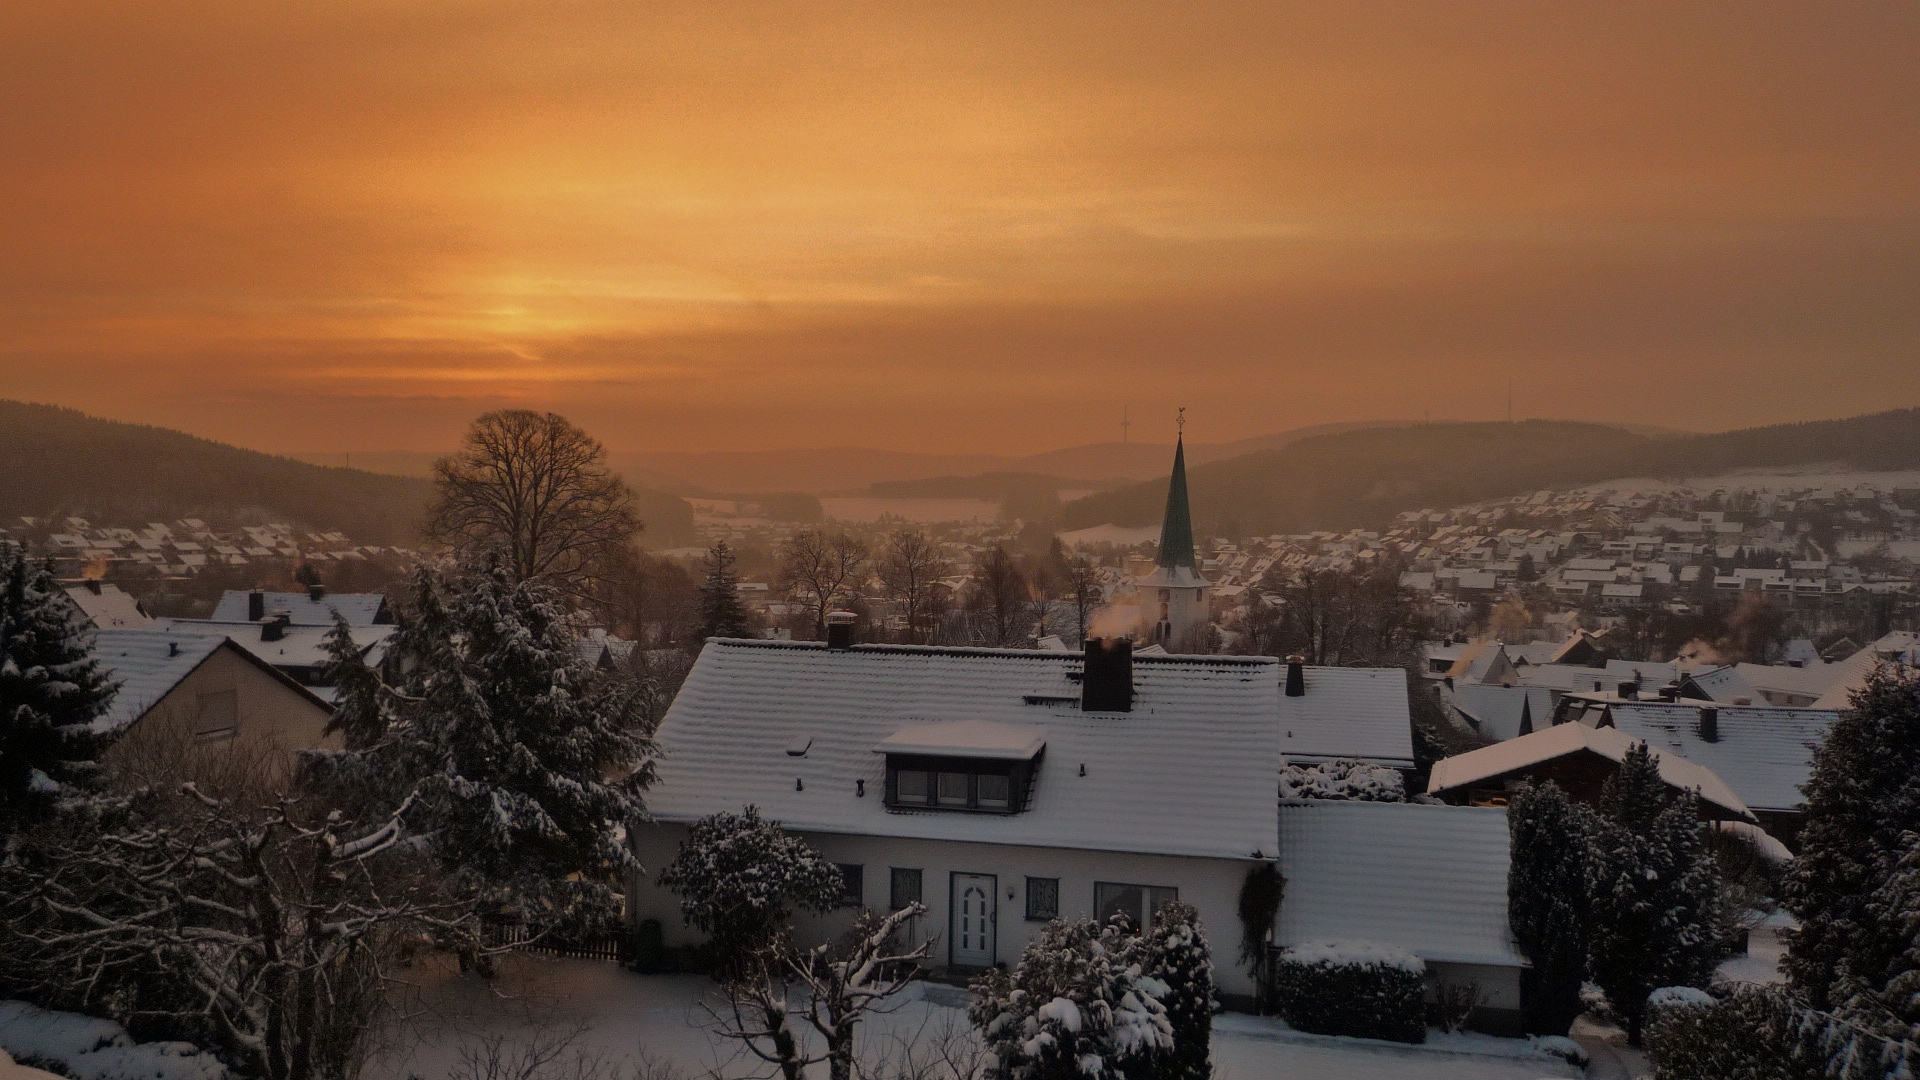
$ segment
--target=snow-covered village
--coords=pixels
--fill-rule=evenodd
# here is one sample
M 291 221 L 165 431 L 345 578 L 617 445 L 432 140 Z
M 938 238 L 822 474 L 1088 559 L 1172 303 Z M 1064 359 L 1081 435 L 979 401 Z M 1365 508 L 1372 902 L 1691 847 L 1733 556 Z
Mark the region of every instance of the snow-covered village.
M 1261 2 L 988 4 L 435 2 L 134 5 L 0 5 L 0 191 L 9 210 L 0 270 L 0 1080 L 1917 1080 L 1920 1076 L 1920 94 L 1920 7 L 1895 0 L 1767 5 Z

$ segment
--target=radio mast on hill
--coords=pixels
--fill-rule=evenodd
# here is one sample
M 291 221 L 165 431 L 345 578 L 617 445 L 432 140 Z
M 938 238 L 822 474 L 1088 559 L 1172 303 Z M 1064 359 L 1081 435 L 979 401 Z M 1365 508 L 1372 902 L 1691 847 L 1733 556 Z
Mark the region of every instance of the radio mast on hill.
M 1128 415 L 1128 406 L 1123 405 L 1123 418 L 1121 424 L 1123 432 L 1123 445 L 1127 444 L 1129 440 L 1130 419 Z

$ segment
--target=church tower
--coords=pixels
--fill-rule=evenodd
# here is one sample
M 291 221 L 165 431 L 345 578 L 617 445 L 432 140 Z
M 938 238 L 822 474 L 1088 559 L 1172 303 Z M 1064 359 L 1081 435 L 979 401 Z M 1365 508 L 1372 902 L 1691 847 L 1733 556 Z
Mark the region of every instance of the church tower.
M 1204 649 L 1204 633 L 1210 622 L 1210 583 L 1198 572 L 1188 496 L 1182 431 L 1177 442 L 1160 540 L 1157 569 L 1136 582 L 1148 625 L 1149 644 L 1159 644 L 1171 652 L 1196 652 Z

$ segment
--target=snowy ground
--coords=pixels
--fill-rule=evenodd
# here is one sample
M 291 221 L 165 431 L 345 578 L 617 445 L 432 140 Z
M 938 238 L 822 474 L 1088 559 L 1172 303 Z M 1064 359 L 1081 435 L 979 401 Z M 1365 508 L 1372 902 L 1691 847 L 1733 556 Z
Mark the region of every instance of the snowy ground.
M 1732 957 L 1720 965 L 1718 972 L 1721 977 L 1731 982 L 1762 984 L 1782 982 L 1784 978 L 1778 964 L 1785 954 L 1785 943 L 1778 935 L 1777 925 L 1765 924 L 1751 931 L 1747 955 Z
M 640 976 L 606 963 L 514 957 L 506 974 L 492 985 L 438 968 L 415 971 L 420 1013 L 409 1030 L 399 1033 L 368 1067 L 365 1080 L 444 1080 L 459 1068 L 461 1050 L 490 1035 L 522 1039 L 581 1031 L 575 1046 L 606 1060 L 670 1062 L 690 1077 L 765 1075 L 766 1070 L 710 1035 L 701 1002 L 713 990 L 710 980 L 694 976 Z M 1217 1025 L 1213 1046 L 1217 1077 L 1234 1080 L 1294 1077 L 1330 1080 L 1532 1080 L 1581 1076 L 1580 1070 L 1521 1041 L 1474 1035 L 1433 1036 L 1433 1042 L 1421 1047 L 1296 1033 L 1274 1020 L 1223 1013 Z M 912 1001 L 862 1027 L 861 1046 L 895 1056 L 905 1041 L 929 1042 L 944 1032 L 965 1033 L 964 990 L 930 985 Z

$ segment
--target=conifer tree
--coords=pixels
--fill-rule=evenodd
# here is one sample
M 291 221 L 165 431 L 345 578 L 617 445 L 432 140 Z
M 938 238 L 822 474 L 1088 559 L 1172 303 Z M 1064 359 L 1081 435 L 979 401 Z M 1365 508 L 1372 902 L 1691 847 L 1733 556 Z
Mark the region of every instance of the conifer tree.
M 1195 906 L 1179 901 L 1162 904 L 1155 913 L 1145 944 L 1148 957 L 1145 970 L 1167 987 L 1162 999 L 1173 1042 L 1154 1065 L 1153 1075 L 1171 1080 L 1207 1080 L 1213 1073 L 1210 1053 L 1211 1023 L 1214 1004 L 1214 982 L 1210 948 Z
M 1832 1009 L 1908 964 L 1900 932 L 1891 932 L 1873 905 L 1884 900 L 1908 850 L 1908 835 L 1920 832 L 1920 672 L 1884 665 L 1872 672 L 1814 753 L 1812 774 L 1804 787 L 1807 808 L 1798 857 L 1790 864 L 1782 889 L 1783 904 L 1801 923 L 1789 936 L 1789 951 L 1783 965 L 1792 987 L 1817 1009 Z
M 1696 798 L 1692 792 L 1675 793 L 1660 779 L 1656 760 L 1643 742 L 1633 746 L 1602 792 L 1596 881 L 1592 891 L 1591 971 L 1625 1024 L 1630 1044 L 1639 1045 L 1649 993 L 1664 986 L 1705 986 L 1724 953 L 1725 934 L 1719 900 L 1719 884 L 1710 852 L 1702 839 Z
M 1556 784 L 1549 782 L 1539 787 L 1523 787 L 1511 796 L 1507 812 L 1510 833 L 1509 920 L 1516 941 L 1532 965 L 1522 976 L 1528 981 L 1526 1025 L 1530 1033 L 1564 1035 L 1583 1009 L 1578 996 L 1586 968 L 1589 942 L 1590 890 L 1598 874 L 1595 840 L 1600 828 L 1590 808 L 1571 802 Z
M 709 549 L 704 561 L 706 577 L 699 589 L 700 639 L 704 641 L 707 637 L 742 637 L 748 632 L 748 618 L 737 591 L 739 579 L 734 567 L 737 557 L 723 538 Z
M 0 541 L 0 837 L 11 835 L 21 824 L 45 811 L 62 793 L 91 787 L 97 779 L 104 740 L 88 727 L 109 705 L 119 687 L 91 654 L 90 634 L 80 625 L 47 564 L 35 562 L 19 545 Z
M 641 869 L 620 833 L 645 818 L 640 794 L 652 778 L 652 741 L 637 720 L 638 704 L 631 682 L 603 676 L 573 652 L 573 637 L 553 589 L 537 579 L 515 580 L 496 559 L 446 578 L 425 567 L 415 574 L 413 606 L 390 641 L 382 672 L 366 668 L 338 623 L 329 639 L 342 694 L 335 725 L 347 734 L 349 749 L 312 755 L 337 776 L 388 799 L 412 791 L 419 807 L 408 822 L 428 836 L 451 885 L 541 927 L 579 933 L 611 927 L 621 876 Z

